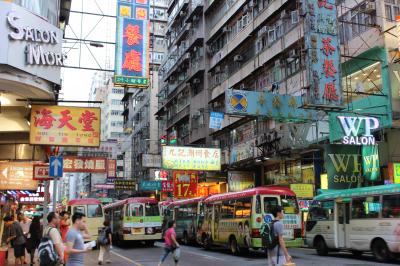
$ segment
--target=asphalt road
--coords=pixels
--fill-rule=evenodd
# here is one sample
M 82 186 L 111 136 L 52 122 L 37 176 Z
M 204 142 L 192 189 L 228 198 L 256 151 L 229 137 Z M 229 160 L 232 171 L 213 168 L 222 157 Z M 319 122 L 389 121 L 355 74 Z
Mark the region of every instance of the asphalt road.
M 228 251 L 223 249 L 217 249 L 210 251 L 206 251 L 202 248 L 191 246 L 182 246 L 182 250 L 180 266 L 190 265 L 191 266 L 207 266 L 216 265 L 221 266 L 225 265 L 234 266 L 238 266 L 267 265 L 266 259 L 261 252 L 251 252 L 247 255 L 239 256 L 231 256 Z M 376 265 L 380 266 L 393 265 L 399 265 L 399 261 L 388 263 L 380 263 L 374 260 L 373 256 L 367 254 L 358 259 L 354 258 L 352 254 L 343 252 L 339 253 L 331 253 L 326 257 L 319 257 L 314 250 L 306 249 L 289 249 L 293 259 L 297 266 L 353 266 L 357 265 L 370 266 Z M 118 266 L 132 265 L 139 266 L 156 266 L 163 251 L 161 243 L 157 243 L 155 247 L 150 248 L 139 245 L 131 246 L 123 248 L 114 247 L 112 251 L 112 263 L 103 265 Z M 97 265 L 97 259 L 98 251 L 92 251 L 86 255 L 85 265 Z M 172 256 L 169 256 L 163 265 L 170 266 L 174 266 Z

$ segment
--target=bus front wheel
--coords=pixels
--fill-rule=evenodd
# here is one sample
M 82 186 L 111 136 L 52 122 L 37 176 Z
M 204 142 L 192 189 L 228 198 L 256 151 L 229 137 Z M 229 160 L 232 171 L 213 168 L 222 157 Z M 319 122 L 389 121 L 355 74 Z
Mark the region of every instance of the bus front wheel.
M 320 256 L 326 256 L 328 253 L 328 248 L 323 238 L 319 237 L 321 238 L 316 239 L 315 246 L 317 253 Z
M 376 239 L 372 244 L 372 250 L 373 254 L 377 260 L 381 262 L 385 262 L 391 259 L 392 257 L 390 250 L 389 250 L 385 241 L 381 239 Z

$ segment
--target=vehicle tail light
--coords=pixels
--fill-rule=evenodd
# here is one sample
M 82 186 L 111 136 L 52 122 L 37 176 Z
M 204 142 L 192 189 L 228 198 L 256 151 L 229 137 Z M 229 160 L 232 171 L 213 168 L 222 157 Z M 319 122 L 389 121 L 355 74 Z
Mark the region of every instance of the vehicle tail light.
M 294 231 L 294 237 L 295 239 L 303 237 L 302 236 L 302 231 L 299 227 L 298 229 L 293 229 Z
M 148 227 L 147 229 L 146 227 L 146 234 L 150 234 L 149 235 L 154 233 L 154 231 L 152 227 Z
M 262 222 L 262 218 L 261 217 L 257 217 L 256 220 L 257 223 L 261 223 Z
M 261 237 L 260 232 L 260 230 L 258 229 L 252 229 L 252 238 L 257 238 Z
M 131 228 L 123 228 L 123 234 L 130 234 L 131 232 Z

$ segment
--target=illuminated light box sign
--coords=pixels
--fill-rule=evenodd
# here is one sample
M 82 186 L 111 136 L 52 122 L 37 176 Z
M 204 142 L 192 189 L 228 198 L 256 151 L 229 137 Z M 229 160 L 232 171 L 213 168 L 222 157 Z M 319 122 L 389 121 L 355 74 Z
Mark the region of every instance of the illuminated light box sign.
M 30 124 L 30 145 L 47 145 L 91 147 L 98 147 L 100 144 L 100 123 L 101 117 L 99 108 L 62 106 L 44 105 L 32 105 Z
M 108 160 L 104 157 L 83 157 L 69 156 L 65 156 L 63 160 L 63 171 L 65 172 L 98 173 L 106 173 L 106 160 Z
M 221 150 L 214 148 L 201 148 L 170 146 L 162 146 L 162 169 L 181 170 L 187 170 L 220 171 L 221 167 Z
M 344 135 L 342 139 L 342 144 L 349 145 L 375 145 L 376 143 L 375 137 L 370 133 L 374 130 L 380 127 L 379 119 L 372 117 L 361 117 L 341 116 L 337 116 L 337 120 L 338 119 L 343 130 Z

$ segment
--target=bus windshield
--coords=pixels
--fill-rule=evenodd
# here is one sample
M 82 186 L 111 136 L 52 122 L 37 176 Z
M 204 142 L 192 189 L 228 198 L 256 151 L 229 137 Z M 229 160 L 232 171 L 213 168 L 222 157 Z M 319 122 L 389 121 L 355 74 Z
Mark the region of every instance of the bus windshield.
M 285 214 L 296 214 L 299 212 L 298 205 L 297 201 L 295 196 L 290 196 L 285 195 L 281 196 L 281 203 Z
M 137 217 L 145 216 L 144 215 L 143 204 L 138 204 L 134 203 L 136 204 L 130 204 L 129 207 L 128 211 L 128 216 Z
M 148 216 L 158 216 L 160 215 L 159 208 L 157 204 L 146 204 L 145 207 L 146 208 L 145 211 L 145 215 Z

